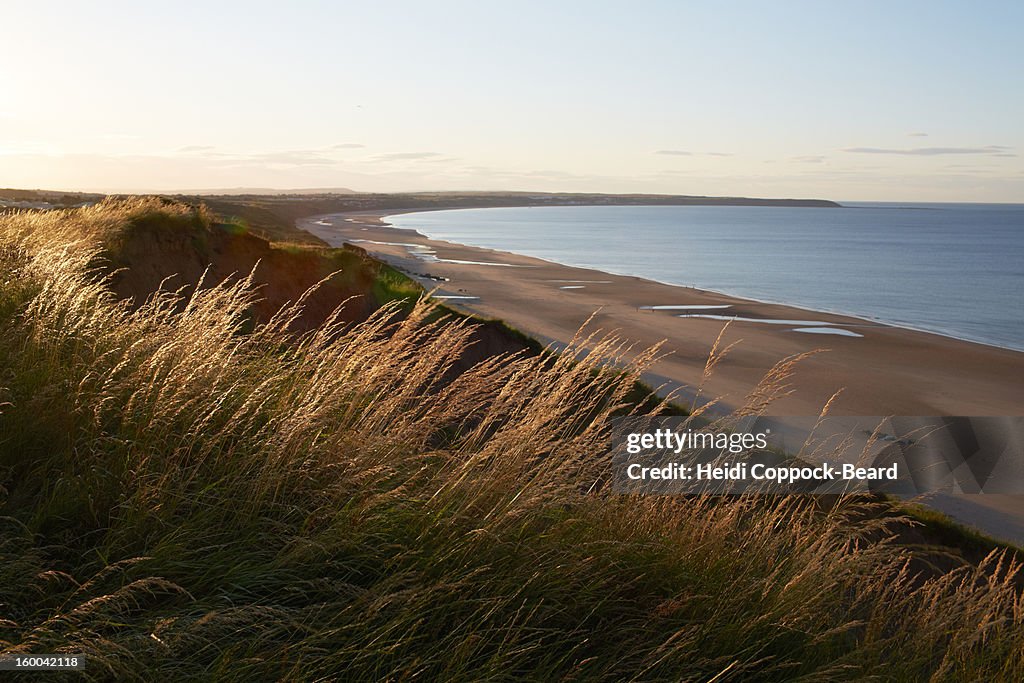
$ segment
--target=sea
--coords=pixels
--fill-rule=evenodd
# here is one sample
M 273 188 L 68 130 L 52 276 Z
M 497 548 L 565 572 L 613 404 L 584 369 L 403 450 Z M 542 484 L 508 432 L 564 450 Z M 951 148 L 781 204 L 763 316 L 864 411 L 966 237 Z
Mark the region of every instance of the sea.
M 397 227 L 415 230 L 431 238 L 537 257 L 560 263 L 719 292 L 755 300 L 843 314 L 972 341 L 1024 351 L 1024 204 L 939 204 L 843 202 L 841 208 L 742 206 L 576 206 L 464 209 L 392 215 L 385 220 Z M 636 302 L 640 305 L 687 304 L 682 301 Z

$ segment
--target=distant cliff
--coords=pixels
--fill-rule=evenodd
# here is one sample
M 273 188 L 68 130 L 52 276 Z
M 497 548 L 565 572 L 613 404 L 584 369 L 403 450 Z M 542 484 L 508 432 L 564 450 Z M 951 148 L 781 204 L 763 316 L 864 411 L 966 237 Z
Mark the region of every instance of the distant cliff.
M 361 194 L 336 194 L 222 195 L 195 195 L 179 197 L 193 203 L 203 202 L 220 214 L 246 221 L 254 231 L 269 238 L 308 242 L 316 239 L 307 233 L 295 229 L 294 222 L 298 218 L 331 213 L 401 209 L 521 207 L 525 206 L 664 205 L 761 206 L 815 208 L 843 208 L 837 202 L 819 199 L 767 199 L 763 198 L 646 194 L 548 193 L 526 192 L 422 192 L 415 193 Z
M 622 205 L 681 205 L 807 207 L 812 208 L 843 208 L 837 202 L 820 199 L 721 197 L 686 195 L 517 192 L 428 192 L 406 193 L 358 193 L 342 188 L 326 190 L 313 189 L 281 191 L 260 188 L 249 192 L 244 189 L 182 193 L 172 195 L 191 204 L 204 203 L 220 215 L 232 218 L 266 239 L 323 244 L 310 234 L 295 228 L 294 221 L 299 218 L 330 213 L 404 209 L 518 207 L 527 206 Z M 81 206 L 95 203 L 105 196 L 100 194 L 36 190 L 0 189 L 0 210 L 40 210 Z

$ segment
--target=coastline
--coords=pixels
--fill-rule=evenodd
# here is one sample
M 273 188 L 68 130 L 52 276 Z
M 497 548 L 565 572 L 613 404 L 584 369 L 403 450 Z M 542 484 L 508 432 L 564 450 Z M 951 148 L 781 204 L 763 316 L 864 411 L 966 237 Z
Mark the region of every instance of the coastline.
M 870 306 L 859 308 L 855 303 L 840 297 L 829 302 L 814 294 L 815 290 L 806 288 L 786 292 L 764 287 L 757 279 L 715 284 L 701 284 L 701 272 L 669 274 L 662 269 L 648 269 L 634 262 L 627 270 L 621 270 L 615 265 L 616 259 L 603 256 L 614 254 L 614 250 L 595 254 L 593 246 L 577 251 L 552 251 L 533 239 L 517 247 L 496 243 L 480 233 L 477 238 L 459 238 L 459 230 L 446 236 L 448 216 L 435 218 L 427 222 L 393 220 L 420 211 L 416 210 L 398 210 L 381 215 L 381 224 L 401 228 L 406 235 L 412 231 L 430 239 L 451 241 L 464 245 L 512 252 L 557 264 L 599 271 L 625 277 L 636 277 L 668 286 L 713 293 L 755 304 L 773 305 L 820 314 L 832 314 L 874 325 L 884 325 L 1024 353 L 1024 337 L 1009 337 L 998 333 L 992 334 L 988 328 L 975 326 L 960 327 L 954 322 L 971 318 L 971 312 L 955 309 L 954 319 L 926 315 L 915 320 L 911 312 L 882 308 L 874 311 Z M 940 211 L 945 209 L 938 206 L 899 206 L 910 211 Z M 848 206 L 842 203 L 838 208 L 885 209 L 877 206 Z M 461 218 L 475 222 L 469 216 L 479 215 L 486 224 L 488 211 L 483 214 L 470 214 Z M 1004 307 L 1004 320 L 1013 319 L 1012 312 Z M 940 294 L 932 300 L 937 303 L 944 299 Z M 454 207 L 450 209 L 429 209 L 453 211 L 462 210 Z M 1005 205 L 984 205 L 999 209 Z M 576 242 L 581 240 L 580 234 L 575 234 Z M 460 224 L 457 216 L 453 222 Z M 418 226 L 426 224 L 426 230 Z
M 754 386 L 752 371 L 765 372 L 785 356 L 819 350 L 844 364 L 838 368 L 834 361 L 823 366 L 834 390 L 795 401 L 790 397 L 773 413 L 797 415 L 816 414 L 837 389 L 846 389 L 833 408 L 857 415 L 1020 415 L 1019 385 L 1024 382 L 1024 352 L 1004 347 L 837 312 L 816 310 L 577 266 L 572 266 L 529 256 L 430 239 L 415 231 L 391 227 L 385 217 L 421 211 L 451 210 L 444 207 L 358 211 L 299 219 L 298 225 L 333 246 L 352 242 L 411 275 L 429 290 L 436 288 L 441 296 L 469 296 L 473 299 L 448 299 L 447 304 L 473 314 L 502 320 L 546 343 L 564 341 L 573 335 L 555 334 L 569 316 L 581 323 L 597 311 L 596 321 L 607 318 L 632 322 L 643 316 L 640 327 L 618 326 L 632 331 L 627 336 L 641 344 L 693 341 L 703 348 L 699 367 L 671 378 L 691 386 L 725 321 L 678 317 L 670 311 L 644 310 L 647 305 L 725 306 L 729 308 L 706 311 L 728 317 L 802 320 L 855 331 L 865 337 L 847 338 L 835 335 L 793 334 L 787 326 L 739 320 L 730 324 L 723 343 L 744 339 L 734 352 L 746 355 L 746 373 L 724 361 L 718 368 L 727 375 L 743 374 L 747 391 Z M 887 368 L 904 379 L 927 370 L 929 375 L 880 399 L 876 391 L 868 392 L 862 372 L 852 381 L 849 362 L 860 358 L 863 367 L 881 368 L 901 362 L 901 367 Z M 757 344 L 777 351 L 758 366 L 749 356 Z M 955 374 L 959 392 L 936 391 L 936 381 Z M 545 305 L 542 312 L 524 309 L 522 303 L 533 300 Z M 964 377 L 964 364 L 979 371 L 975 378 Z M 580 288 L 559 289 L 571 283 L 558 281 L 580 280 Z M 958 359 L 959 371 L 948 361 Z M 990 380 L 979 386 L 977 376 Z M 546 320 L 552 313 L 559 321 Z
M 1024 368 L 1024 352 L 839 314 L 741 298 L 722 293 L 567 265 L 528 256 L 430 239 L 417 232 L 390 226 L 385 217 L 442 207 L 358 211 L 299 219 L 296 225 L 335 247 L 351 243 L 406 273 L 444 300 L 446 305 L 469 314 L 501 320 L 544 344 L 560 349 L 589 318 L 592 330 L 612 331 L 634 343 L 637 350 L 662 342 L 666 355 L 643 378 L 663 395 L 672 391 L 684 405 L 703 405 L 713 399 L 712 413 L 725 414 L 745 404 L 759 381 L 777 362 L 796 354 L 813 354 L 799 362 L 783 393 L 767 412 L 776 445 L 792 452 L 805 449 L 809 437 L 819 446 L 844 440 L 851 455 L 866 445 L 864 416 L 1020 416 Z M 986 494 L 979 496 L 932 495 L 925 503 L 995 537 L 1024 545 L 1024 496 Z M 736 320 L 723 332 L 726 321 L 678 316 L 679 311 L 643 310 L 642 305 L 728 306 L 705 311 L 752 318 L 807 320 L 854 331 L 862 337 L 794 333 L 789 326 Z M 721 332 L 720 348 L 737 343 L 705 382 L 703 378 L 706 360 Z M 825 426 L 817 419 L 827 403 L 829 418 Z

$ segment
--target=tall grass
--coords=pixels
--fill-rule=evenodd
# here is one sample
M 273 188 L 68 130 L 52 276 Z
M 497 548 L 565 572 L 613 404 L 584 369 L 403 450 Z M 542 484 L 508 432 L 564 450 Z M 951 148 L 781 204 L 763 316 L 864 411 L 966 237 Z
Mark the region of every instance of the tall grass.
M 616 373 L 628 348 L 617 338 L 580 337 L 560 357 L 512 356 L 489 359 L 450 381 L 447 372 L 469 340 L 469 323 L 436 316 L 424 301 L 405 316 L 386 306 L 362 324 L 345 326 L 335 318 L 302 337 L 287 332 L 301 301 L 249 332 L 246 311 L 256 296 L 246 280 L 194 291 L 183 308 L 174 292 L 159 292 L 135 310 L 116 300 L 104 284 L 103 249 L 130 221 L 155 212 L 183 225 L 205 218 L 191 208 L 138 198 L 72 211 L 5 216 L 0 226 L 0 653 L 78 652 L 88 656 L 87 678 L 123 680 L 760 680 L 1021 680 L 1024 676 L 1024 601 L 1014 581 L 1019 567 L 994 552 L 985 563 L 944 573 L 912 571 L 914 557 L 884 532 L 891 519 L 879 504 L 851 498 L 824 512 L 803 498 L 713 500 L 616 496 L 595 485 L 608 475 L 608 421 L 656 351 L 642 352 Z

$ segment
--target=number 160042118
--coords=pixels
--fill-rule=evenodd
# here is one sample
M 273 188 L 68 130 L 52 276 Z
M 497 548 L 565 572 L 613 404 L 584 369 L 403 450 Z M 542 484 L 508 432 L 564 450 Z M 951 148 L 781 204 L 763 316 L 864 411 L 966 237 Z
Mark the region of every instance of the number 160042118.
M 41 655 L 0 655 L 0 671 L 18 671 L 73 670 L 80 670 L 84 668 L 84 657 L 80 655 L 68 655 L 45 654 Z

